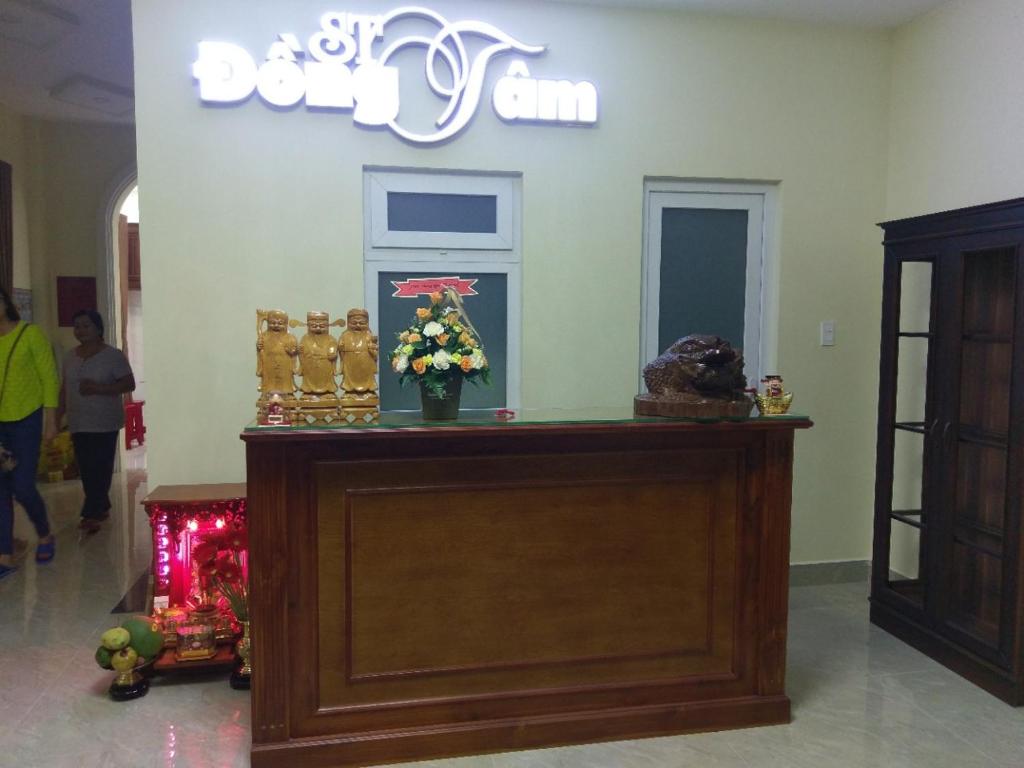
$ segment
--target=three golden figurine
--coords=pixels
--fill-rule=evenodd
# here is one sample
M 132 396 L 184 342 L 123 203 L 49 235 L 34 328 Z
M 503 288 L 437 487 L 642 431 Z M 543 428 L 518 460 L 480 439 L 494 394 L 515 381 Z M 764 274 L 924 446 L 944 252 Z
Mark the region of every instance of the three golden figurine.
M 257 310 L 257 375 L 259 379 L 258 422 L 265 425 L 288 425 L 372 422 L 379 417 L 379 398 L 376 378 L 379 350 L 377 337 L 369 330 L 369 313 L 365 308 L 349 309 L 346 328 L 337 339 L 330 332 L 331 327 L 346 327 L 346 320 L 339 319 L 331 322 L 326 311 L 308 312 L 306 323 L 291 319 L 283 310 Z M 306 332 L 299 341 L 288 329 L 305 325 Z

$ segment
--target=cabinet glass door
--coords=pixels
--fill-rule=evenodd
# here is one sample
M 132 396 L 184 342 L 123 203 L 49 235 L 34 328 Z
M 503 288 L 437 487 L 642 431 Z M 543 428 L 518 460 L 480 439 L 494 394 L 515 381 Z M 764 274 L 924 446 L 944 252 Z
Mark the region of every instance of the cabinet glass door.
M 882 505 L 880 541 L 887 542 L 887 549 L 876 550 L 876 563 L 880 561 L 881 571 L 876 573 L 876 585 L 884 587 L 890 595 L 923 609 L 929 575 L 926 563 L 929 489 L 927 479 L 929 436 L 934 423 L 929 372 L 934 351 L 935 266 L 930 258 L 917 260 L 899 260 L 889 267 L 896 270 L 894 294 L 887 298 L 892 314 L 888 322 L 890 376 L 888 390 L 881 393 L 884 414 L 880 428 L 880 471 L 888 458 L 888 478 L 882 471 L 878 474 L 887 488 L 882 488 L 877 502 Z
M 956 394 L 941 433 L 942 448 L 954 469 L 949 479 L 955 484 L 950 499 L 948 530 L 944 531 L 947 596 L 943 609 L 945 622 L 974 642 L 980 652 L 1005 648 L 1002 611 L 1006 578 L 1004 538 L 1007 515 L 1008 467 L 1008 441 L 1011 419 L 1011 394 L 1017 260 L 1014 247 L 962 252 L 959 343 L 951 382 Z

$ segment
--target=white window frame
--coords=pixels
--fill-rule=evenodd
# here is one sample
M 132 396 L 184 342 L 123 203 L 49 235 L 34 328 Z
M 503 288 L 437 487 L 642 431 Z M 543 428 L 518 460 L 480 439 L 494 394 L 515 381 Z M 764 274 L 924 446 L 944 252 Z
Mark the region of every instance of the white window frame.
M 521 240 L 522 174 L 503 172 L 475 172 L 438 169 L 399 169 L 366 166 L 364 171 L 364 304 L 373 318 L 379 318 L 378 285 L 380 272 L 426 272 L 459 275 L 467 273 L 505 274 L 507 278 L 506 371 L 506 407 L 518 410 L 521 406 L 522 270 Z M 386 194 L 388 190 L 461 194 L 498 194 L 498 234 L 416 232 L 380 233 L 373 228 L 387 221 Z M 382 353 L 391 348 L 393 340 L 381 338 Z
M 778 345 L 779 244 L 778 184 L 689 180 L 648 179 L 644 185 L 644 208 L 639 387 L 644 392 L 643 367 L 664 351 L 658 348 L 661 251 L 661 212 L 663 208 L 703 208 L 742 209 L 748 211 L 748 248 L 743 345 L 746 375 L 750 386 L 754 386 L 765 373 L 775 373 Z
M 506 251 L 517 250 L 519 228 L 518 176 L 510 174 L 481 174 L 453 171 L 425 171 L 421 169 L 399 170 L 376 168 L 364 169 L 364 199 L 366 203 L 366 220 L 364 230 L 367 250 L 383 248 L 432 248 L 465 250 Z M 388 192 L 494 196 L 497 204 L 495 233 L 430 232 L 424 231 L 392 231 L 388 229 Z

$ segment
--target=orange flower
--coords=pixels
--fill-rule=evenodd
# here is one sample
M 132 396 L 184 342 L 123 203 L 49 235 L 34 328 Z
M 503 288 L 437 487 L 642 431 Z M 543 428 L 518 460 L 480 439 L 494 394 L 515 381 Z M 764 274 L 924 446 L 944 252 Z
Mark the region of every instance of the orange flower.
M 421 335 L 417 333 L 410 333 L 407 339 L 408 343 L 415 343 L 421 341 L 422 339 Z
M 449 338 L 449 334 L 443 333 L 436 336 L 436 339 L 439 345 L 444 346 L 448 343 Z
M 413 369 L 416 373 L 421 375 L 425 372 L 426 368 L 426 364 L 423 358 L 418 358 L 413 360 L 411 364 Z
M 472 338 L 469 332 L 463 331 L 460 335 L 459 339 L 459 343 L 464 346 L 467 346 Z
M 408 331 L 403 331 L 399 336 L 399 340 L 404 343 L 408 343 L 410 334 Z
M 473 366 L 473 362 L 471 356 L 464 356 L 460 361 L 459 365 L 462 371 L 466 373 L 472 370 Z
M 432 304 L 435 305 L 440 304 L 442 300 L 442 295 L 440 291 L 435 291 L 430 294 L 430 299 Z
M 449 325 L 453 325 L 457 322 L 458 318 L 458 312 L 450 312 L 445 317 L 445 323 Z
M 423 320 L 428 320 L 431 316 L 431 310 L 427 308 L 421 308 L 416 308 L 416 315 L 418 319 Z

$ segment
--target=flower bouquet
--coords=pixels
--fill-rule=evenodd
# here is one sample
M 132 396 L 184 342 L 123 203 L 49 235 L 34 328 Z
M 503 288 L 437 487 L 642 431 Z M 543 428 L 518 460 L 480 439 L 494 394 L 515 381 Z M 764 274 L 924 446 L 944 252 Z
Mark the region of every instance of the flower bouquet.
M 463 379 L 490 384 L 490 370 L 477 333 L 466 317 L 457 294 L 448 288 L 447 299 L 440 291 L 430 294 L 430 306 L 417 308 L 414 322 L 405 330 L 397 334 L 399 343 L 390 354 L 392 369 L 399 374 L 402 387 L 416 382 L 421 387 L 426 419 L 428 401 L 454 399 L 455 413 Z M 455 418 L 453 413 L 440 418 Z

